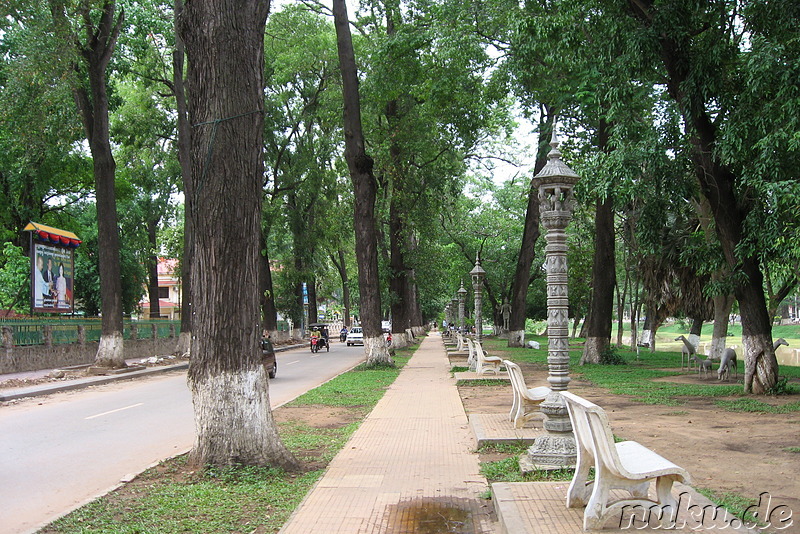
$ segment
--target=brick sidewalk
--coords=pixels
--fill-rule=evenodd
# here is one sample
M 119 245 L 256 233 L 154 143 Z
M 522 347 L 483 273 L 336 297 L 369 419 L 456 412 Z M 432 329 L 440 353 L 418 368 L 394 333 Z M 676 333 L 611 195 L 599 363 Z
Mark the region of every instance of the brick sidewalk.
M 454 380 L 451 376 L 449 361 L 439 335 L 435 334 L 425 338 L 396 380 L 339 454 L 333 459 L 326 472 L 281 530 L 282 534 L 339 533 L 401 534 L 421 532 L 490 533 L 495 531 L 491 502 L 479 498 L 488 488 L 486 480 L 480 475 L 475 443 Z

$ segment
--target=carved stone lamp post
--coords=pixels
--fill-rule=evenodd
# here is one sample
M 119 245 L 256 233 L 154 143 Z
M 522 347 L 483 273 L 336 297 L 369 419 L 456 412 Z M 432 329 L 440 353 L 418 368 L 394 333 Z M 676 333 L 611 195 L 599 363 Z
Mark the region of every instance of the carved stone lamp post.
M 541 411 L 546 417 L 544 424 L 545 433 L 538 437 L 520 462 L 523 471 L 528 471 L 538 467 L 575 465 L 576 459 L 576 447 L 566 406 L 560 392 L 566 390 L 569 382 L 567 245 L 565 229 L 571 219 L 575 204 L 573 188 L 580 177 L 562 161 L 554 129 L 547 165 L 532 179 L 539 193 L 541 225 L 547 230 L 546 237 L 547 306 L 548 314 L 548 381 L 552 392 L 540 406 Z
M 470 273 L 474 292 L 474 315 L 475 319 L 476 339 L 478 342 L 482 342 L 482 287 L 484 278 L 486 273 L 480 264 L 479 258 L 477 255 L 475 265 Z
M 461 331 L 464 332 L 465 322 L 465 302 L 467 291 L 464 287 L 462 280 L 460 289 L 456 292 L 458 300 L 459 305 L 458 310 L 458 324 Z

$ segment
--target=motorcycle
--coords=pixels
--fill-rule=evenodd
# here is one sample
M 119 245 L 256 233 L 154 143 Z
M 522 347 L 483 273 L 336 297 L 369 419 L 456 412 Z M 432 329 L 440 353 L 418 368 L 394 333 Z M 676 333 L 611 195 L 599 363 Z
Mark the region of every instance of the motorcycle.
M 348 330 L 344 329 L 340 332 L 339 340 L 340 338 L 340 342 L 345 342 L 347 337 L 347 331 Z

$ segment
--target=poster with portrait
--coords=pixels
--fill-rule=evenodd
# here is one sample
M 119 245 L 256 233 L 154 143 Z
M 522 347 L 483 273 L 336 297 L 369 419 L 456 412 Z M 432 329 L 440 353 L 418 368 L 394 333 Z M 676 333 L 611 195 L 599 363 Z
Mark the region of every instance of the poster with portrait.
M 34 312 L 47 313 L 72 313 L 74 305 L 74 249 L 34 242 L 33 247 L 31 274 L 32 285 L 32 307 Z

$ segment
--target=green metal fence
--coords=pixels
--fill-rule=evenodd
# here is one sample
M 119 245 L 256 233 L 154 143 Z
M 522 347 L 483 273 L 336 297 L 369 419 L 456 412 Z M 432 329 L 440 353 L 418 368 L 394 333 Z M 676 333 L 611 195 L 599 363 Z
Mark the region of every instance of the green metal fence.
M 83 326 L 86 341 L 99 341 L 102 331 L 102 324 L 100 319 L 89 319 L 85 318 L 75 319 L 59 318 L 57 319 L 0 319 L 0 327 L 5 326 L 11 328 L 13 344 L 18 346 L 27 345 L 39 345 L 45 343 L 44 334 L 44 328 L 47 324 L 51 329 L 52 344 L 63 344 L 74 343 L 78 341 L 78 327 Z M 153 320 L 139 321 L 125 320 L 123 324 L 124 328 L 123 339 L 132 339 L 132 325 L 136 325 L 138 339 L 152 338 L 152 325 L 156 324 L 156 330 L 158 338 L 165 338 L 169 337 L 173 328 L 176 336 L 180 333 L 180 321 L 162 320 Z

